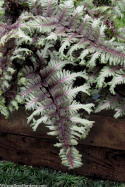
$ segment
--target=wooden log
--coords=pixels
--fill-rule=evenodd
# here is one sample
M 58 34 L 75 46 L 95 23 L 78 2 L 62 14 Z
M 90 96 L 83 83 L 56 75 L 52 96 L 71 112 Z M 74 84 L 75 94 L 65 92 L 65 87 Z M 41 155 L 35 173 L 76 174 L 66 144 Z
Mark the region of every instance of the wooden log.
M 97 114 L 99 115 L 91 115 L 90 121 L 91 120 L 97 122 L 95 123 L 90 131 L 90 132 L 86 139 L 79 141 L 79 144 L 91 145 L 93 146 L 110 148 L 122 150 L 125 150 L 125 119 L 115 119 L 111 117 L 105 117 L 100 115 L 102 114 Z M 50 139 L 57 139 L 53 136 L 49 136 L 45 133 L 49 132 L 49 129 L 44 126 L 46 125 L 43 124 L 39 125 L 35 133 L 32 129 L 27 123 L 27 115 L 28 117 L 30 113 L 25 112 L 24 108 L 22 107 L 18 110 L 20 111 L 15 111 L 10 117 L 8 120 L 5 120 L 3 116 L 1 116 L 0 121 L 0 131 L 14 134 L 24 135 L 36 137 L 41 137 L 45 138 L 47 137 Z
M 0 160 L 5 160 L 17 162 L 28 165 L 31 165 L 41 167 L 46 167 L 67 172 L 74 174 L 78 174 L 83 175 L 106 179 L 110 179 L 125 182 L 125 175 L 124 171 L 125 163 L 125 138 L 124 140 L 125 132 L 125 119 L 118 119 L 116 120 L 110 117 L 106 117 L 98 115 L 91 115 L 91 119 L 96 121 L 89 134 L 85 140 L 79 141 L 77 148 L 83 156 L 82 158 L 83 166 L 79 168 L 73 170 L 69 170 L 61 164 L 61 161 L 58 155 L 59 149 L 53 146 L 57 141 L 56 137 L 47 135 L 48 130 L 43 124 L 39 126 L 36 132 L 33 132 L 31 127 L 27 123 L 26 117 L 29 115 L 25 113 L 24 108 L 20 108 L 20 110 L 15 112 L 11 115 L 10 119 L 6 120 L 0 115 Z

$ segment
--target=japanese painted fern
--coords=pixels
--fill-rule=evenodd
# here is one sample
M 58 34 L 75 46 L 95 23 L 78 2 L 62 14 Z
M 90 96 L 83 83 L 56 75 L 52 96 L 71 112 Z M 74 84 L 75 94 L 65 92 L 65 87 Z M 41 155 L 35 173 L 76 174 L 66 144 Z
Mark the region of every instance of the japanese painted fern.
M 29 110 L 33 109 L 34 111 L 28 118 L 28 122 L 32 121 L 31 125 L 34 131 L 41 123 L 41 129 L 43 123 L 52 131 L 47 134 L 54 135 L 58 136 L 60 143 L 54 145 L 61 148 L 60 152 L 60 156 L 62 160 L 62 163 L 70 168 L 78 167 L 81 166 L 81 156 L 75 148 L 74 145 L 77 145 L 78 138 L 86 137 L 86 131 L 92 126 L 92 122 L 86 119 L 82 119 L 78 113 L 78 109 L 83 109 L 90 113 L 92 108 L 93 104 L 81 104 L 75 101 L 74 99 L 76 95 L 79 91 L 83 91 L 83 92 L 88 94 L 88 90 L 89 88 L 87 84 L 77 87 L 72 88 L 73 80 L 79 77 L 87 78 L 85 72 L 71 73 L 70 71 L 62 70 L 63 66 L 69 62 L 65 61 L 61 61 L 55 54 L 51 54 L 51 59 L 48 63 L 48 65 L 38 72 L 34 73 L 35 66 L 33 70 L 32 67 L 24 67 L 23 71 L 28 80 L 26 86 L 21 88 L 22 95 L 25 99 L 26 109 Z M 39 119 L 37 118 L 38 114 L 40 117 Z
M 122 19 L 124 15 L 123 9 L 120 10 L 121 4 L 116 5 L 114 1 L 110 6 L 96 6 L 92 0 L 88 1 L 84 0 L 76 4 L 76 1 L 70 0 L 66 1 L 48 0 L 25 0 L 14 1 L 6 0 L 5 3 L 8 8 L 8 19 L 0 23 L 0 100 L 0 112 L 7 118 L 11 112 L 18 109 L 19 105 L 23 103 L 26 109 L 32 111 L 31 115 L 27 118 L 34 131 L 40 124 L 41 128 L 44 123 L 51 131 L 47 134 L 57 136 L 60 141 L 54 145 L 60 148 L 60 156 L 63 164 L 71 168 L 79 167 L 82 165 L 81 160 L 81 156 L 74 146 L 78 144 L 78 139 L 85 138 L 89 130 L 93 126 L 93 121 L 89 121 L 87 113 L 90 114 L 94 106 L 91 93 L 101 87 L 100 93 L 100 97 L 97 101 L 97 106 L 95 111 L 99 111 L 110 108 L 116 111 L 115 118 L 125 114 L 125 105 L 122 91 L 122 98 L 120 93 L 123 88 L 116 87 L 125 83 L 124 65 L 125 63 L 125 50 L 124 37 L 121 30 L 115 26 L 115 18 Z M 82 99 L 77 99 L 78 93 L 82 93 Z M 13 11 L 17 13 L 13 19 Z M 85 112 L 84 117 L 80 111 Z M 5 21 L 9 21 L 7 25 Z M 19 11 L 16 10 L 20 7 Z

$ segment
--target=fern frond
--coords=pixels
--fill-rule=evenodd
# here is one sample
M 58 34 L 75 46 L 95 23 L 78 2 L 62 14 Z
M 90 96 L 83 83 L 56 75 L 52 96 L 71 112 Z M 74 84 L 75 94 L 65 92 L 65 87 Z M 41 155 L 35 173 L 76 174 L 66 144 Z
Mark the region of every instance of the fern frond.
M 124 116 L 125 114 L 125 102 L 123 102 L 119 104 L 115 110 L 116 113 L 114 115 L 115 118 L 117 118 L 121 116 Z
M 124 7 L 125 3 L 125 0 L 111 0 L 112 4 L 114 7 L 113 9 L 118 16 L 122 18 L 124 17 L 125 9 L 124 10 L 125 5 Z
M 93 104 L 83 105 L 73 101 L 76 94 L 80 91 L 90 94 L 88 92 L 89 86 L 85 85 L 76 88 L 72 88 L 72 82 L 78 77 L 88 78 L 83 72 L 76 73 L 72 73 L 66 70 L 60 71 L 60 69 L 64 66 L 66 62 L 61 61 L 61 63 L 57 57 L 58 60 L 55 61 L 51 60 L 48 66 L 44 67 L 44 69 L 40 71 L 40 74 L 37 74 L 35 79 L 31 77 L 28 77 L 28 82 L 23 90 L 22 94 L 24 97 L 26 104 L 26 109 L 36 109 L 28 118 L 28 122 L 34 121 L 30 125 L 33 126 L 33 130 L 36 130 L 39 125 L 43 124 L 43 123 L 53 131 L 48 133 L 50 135 L 54 135 L 58 136 L 59 140 L 61 140 L 61 144 L 57 145 L 61 147 L 60 155 L 63 164 L 65 163 L 69 168 L 80 167 L 81 165 L 81 156 L 77 153 L 78 154 L 73 153 L 72 150 L 77 143 L 77 137 L 81 137 L 86 128 L 91 128 L 93 123 L 94 122 L 83 119 L 79 116 L 78 111 L 81 108 L 85 110 L 89 113 L 92 111 Z M 83 131 L 80 134 L 71 128 L 75 125 Z M 79 161 L 75 158 L 75 154 L 79 157 Z M 41 117 L 38 119 L 34 119 L 38 116 Z M 74 118 L 74 115 L 78 117 Z M 26 67 L 25 70 L 26 73 Z M 79 126 L 76 125 L 79 124 Z M 36 88 L 37 85 L 37 90 Z M 47 126 L 50 125 L 52 126 Z
M 113 94 L 115 94 L 114 88 L 117 86 L 115 85 L 124 84 L 125 80 L 125 75 L 123 74 L 119 75 L 121 74 L 116 74 L 115 77 L 113 77 L 112 81 L 108 83 L 110 86 L 110 92 Z
M 120 69 L 121 71 L 123 67 L 121 66 L 104 66 L 99 73 L 99 74 L 96 80 L 97 82 L 97 86 L 100 87 L 100 88 L 104 86 L 105 79 L 108 77 L 114 77 L 115 75 L 120 73 L 121 72 Z M 108 82 L 107 83 L 108 85 Z M 106 86 L 106 83 L 105 84 Z
M 105 110 L 112 109 L 116 109 L 119 103 L 118 101 L 119 95 L 118 94 L 114 96 L 110 96 L 106 97 L 107 98 L 103 100 L 99 103 L 98 101 L 99 105 L 96 107 L 95 112 L 99 112 L 105 109 Z

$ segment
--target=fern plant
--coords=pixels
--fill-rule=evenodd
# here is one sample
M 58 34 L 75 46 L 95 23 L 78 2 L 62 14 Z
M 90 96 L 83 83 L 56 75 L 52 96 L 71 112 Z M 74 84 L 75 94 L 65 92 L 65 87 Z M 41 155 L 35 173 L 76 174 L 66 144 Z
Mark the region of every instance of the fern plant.
M 125 114 L 123 87 L 116 88 L 124 83 L 124 66 L 125 52 L 124 37 L 120 29 L 116 27 L 115 19 L 123 19 L 124 12 L 121 8 L 121 14 L 117 14 L 119 6 L 111 2 L 105 6 L 98 6 L 91 1 L 74 1 L 68 0 L 64 1 L 48 0 L 25 0 L 14 1 L 6 0 L 4 5 L 7 18 L 0 23 L 0 103 L 0 111 L 7 119 L 11 112 L 18 109 L 21 104 L 25 105 L 25 109 L 32 111 L 31 115 L 27 118 L 34 131 L 39 126 L 45 125 L 51 130 L 47 134 L 57 136 L 59 142 L 54 145 L 60 148 L 59 154 L 63 165 L 68 166 L 69 169 L 82 166 L 81 156 L 74 146 L 78 144 L 78 139 L 84 139 L 87 135 L 94 122 L 89 120 L 89 115 L 92 111 L 97 112 L 103 109 L 114 109 L 116 112 L 114 117 L 118 117 Z M 98 88 L 100 96 L 96 104 L 91 98 Z M 13 16 L 16 11 L 15 18 Z M 81 95 L 79 99 L 79 94 Z

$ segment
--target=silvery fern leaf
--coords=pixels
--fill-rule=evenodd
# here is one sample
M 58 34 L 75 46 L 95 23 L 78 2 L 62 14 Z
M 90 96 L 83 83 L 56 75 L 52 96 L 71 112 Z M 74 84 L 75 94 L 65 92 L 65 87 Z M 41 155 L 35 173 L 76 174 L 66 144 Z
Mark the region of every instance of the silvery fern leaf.
M 125 4 L 125 0 L 111 0 L 112 4 L 114 7 L 114 9 L 113 10 L 117 13 L 119 17 L 123 18 L 125 13 L 125 10 L 123 5 Z
M 22 97 L 24 98 L 25 102 L 26 109 L 31 109 L 33 110 L 32 114 L 28 118 L 28 123 L 30 123 L 34 131 L 39 126 L 44 124 L 52 131 L 47 134 L 57 136 L 60 142 L 55 145 L 61 148 L 60 152 L 60 156 L 62 160 L 62 163 L 70 168 L 80 167 L 82 165 L 81 160 L 81 156 L 75 148 L 74 146 L 77 145 L 77 139 L 82 137 L 87 128 L 92 128 L 93 122 L 86 119 L 82 119 L 78 111 L 79 109 L 83 109 L 89 113 L 92 111 L 93 104 L 81 104 L 74 100 L 76 94 L 80 91 L 89 94 L 89 87 L 87 84 L 74 88 L 71 86 L 76 78 L 80 77 L 87 78 L 87 76 L 85 72 L 72 73 L 67 70 L 61 70 L 66 63 L 66 61 L 63 61 L 57 58 L 51 59 L 50 62 L 40 72 L 35 74 L 35 78 L 34 76 L 27 77 L 26 72 L 29 73 L 28 67 L 24 69 L 24 73 L 27 78 L 28 82 L 22 90 Z
M 112 77 L 118 74 L 120 74 L 121 70 L 123 67 L 121 66 L 104 66 L 99 73 L 99 74 L 96 80 L 97 82 L 97 86 L 100 87 L 100 88 L 104 86 L 105 79 L 108 77 Z M 108 86 L 108 81 L 107 84 Z
M 118 94 L 114 96 L 107 96 L 104 100 L 97 102 L 99 103 L 95 110 L 95 112 L 99 112 L 105 109 L 105 110 L 112 109 L 116 109 L 119 104 L 119 98 L 120 98 Z
M 116 113 L 114 115 L 115 118 L 117 118 L 125 115 L 125 101 L 120 103 L 119 103 L 116 109 L 115 110 Z
M 113 94 L 115 94 L 115 90 L 114 90 L 116 86 L 120 84 L 124 84 L 125 80 L 125 75 L 123 74 L 116 74 L 114 78 L 113 76 L 113 79 L 108 83 L 110 87 L 110 92 Z

